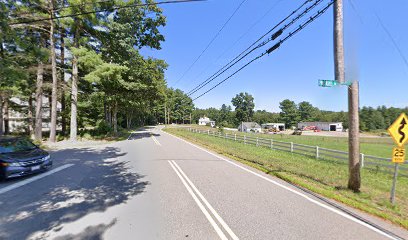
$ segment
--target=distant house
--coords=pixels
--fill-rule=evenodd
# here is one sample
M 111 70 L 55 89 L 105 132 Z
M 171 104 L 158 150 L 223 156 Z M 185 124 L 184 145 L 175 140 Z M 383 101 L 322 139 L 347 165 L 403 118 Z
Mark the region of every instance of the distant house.
M 254 122 L 242 122 L 238 127 L 238 131 L 245 132 L 261 132 L 262 130 L 261 126 L 258 123 Z
M 341 122 L 299 122 L 298 124 L 298 128 L 303 130 L 307 130 L 309 129 L 313 130 L 330 131 L 343 131 L 343 123 Z
M 9 131 L 14 133 L 19 132 L 29 131 L 28 127 L 30 119 L 28 114 L 30 103 L 27 101 L 17 97 L 13 97 L 9 99 L 10 105 L 13 105 L 13 108 L 9 108 L 8 125 L 9 123 Z M 44 95 L 42 98 L 42 112 L 43 110 L 42 119 L 42 127 L 43 131 L 49 131 L 50 125 L 50 99 Z M 61 104 L 57 101 L 57 111 L 60 112 L 61 110 Z M 34 111 L 36 102 L 33 99 L 32 103 L 32 110 Z M 57 123 L 57 130 L 61 129 L 61 125 Z M 33 120 L 34 122 L 34 116 L 32 116 Z
M 200 118 L 198 124 L 203 126 L 208 125 L 212 127 L 215 127 L 215 121 L 210 120 L 209 118 L 204 116 L 205 117 Z
M 285 124 L 283 123 L 266 123 L 261 125 L 263 129 L 269 129 L 267 130 L 271 129 L 279 131 L 285 131 Z

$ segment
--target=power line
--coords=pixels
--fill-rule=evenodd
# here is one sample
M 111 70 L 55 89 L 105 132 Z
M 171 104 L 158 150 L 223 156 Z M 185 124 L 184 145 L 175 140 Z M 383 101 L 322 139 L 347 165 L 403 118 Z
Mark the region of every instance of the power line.
M 309 2 L 312 0 L 306 0 L 303 4 L 282 20 L 267 32 L 259 38 L 237 56 L 225 65 L 215 73 L 208 78 L 186 94 L 190 95 L 194 93 L 199 90 L 199 88 L 206 85 L 213 80 L 214 80 L 214 76 L 217 77 L 224 72 L 223 70 L 229 66 L 230 64 L 236 60 L 257 43 L 274 30 L 280 25 L 292 16 Z M 249 53 L 245 55 L 246 57 Z
M 394 46 L 398 52 L 400 56 L 404 62 L 407 68 L 408 68 L 408 61 L 407 59 L 402 52 L 401 48 L 399 46 L 390 32 L 387 28 L 383 23 L 381 19 L 380 18 L 376 12 L 375 15 L 382 28 L 386 33 L 392 42 Z
M 47 21 L 57 19 L 72 17 L 90 14 L 103 12 L 122 9 L 129 8 L 145 6 L 161 5 L 165 4 L 182 3 L 189 2 L 193 2 L 208 1 L 206 0 L 168 0 L 170 1 L 165 1 L 153 3 L 135 4 L 134 4 L 123 6 L 112 7 L 108 9 L 104 9 L 92 11 L 78 13 L 67 15 L 60 16 L 56 16 L 51 18 L 47 18 L 37 19 L 25 21 L 21 21 L 8 24 L 11 25 L 24 24 L 38 22 L 43 21 Z
M 225 72 L 244 58 L 257 49 L 260 48 L 280 36 L 283 32 L 285 30 L 310 11 L 315 7 L 320 4 L 323 0 L 317 0 L 310 6 L 305 9 L 288 23 L 281 28 L 270 37 L 253 48 L 249 52 L 248 50 L 263 38 L 274 30 L 288 19 L 294 14 L 302 8 L 312 0 L 307 0 L 298 8 L 277 24 L 250 46 L 242 52 L 236 57 L 224 66 L 214 74 L 194 88 L 187 93 L 189 96 L 200 90 Z
M 218 62 L 221 58 L 223 56 L 228 52 L 242 39 L 258 24 L 281 2 L 284 0 L 277 0 L 266 12 L 245 31 L 232 45 L 216 58 L 213 62 L 214 63 Z M 209 69 L 212 64 L 213 63 L 211 63 L 207 65 L 207 66 L 201 73 L 196 76 L 194 81 L 193 82 L 199 77 L 207 70 Z
M 283 43 L 305 28 L 305 27 L 318 18 L 333 4 L 335 0 L 331 0 L 326 7 L 325 7 L 312 16 L 305 22 L 298 27 L 293 31 L 291 32 L 277 43 L 266 51 L 256 57 L 244 65 L 226 78 L 221 81 L 194 99 L 192 100 L 194 101 L 203 96 L 217 87 L 226 81 L 240 71 L 255 61 L 266 55 L 271 53 L 275 50 L 279 48 L 282 44 Z
M 385 25 L 380 17 L 375 10 L 371 9 L 376 17 L 381 27 L 391 41 L 393 45 L 399 54 L 404 63 L 408 70 L 408 60 L 403 53 L 401 49 L 395 39 L 391 33 Z M 349 0 L 350 3 L 354 10 L 361 20 L 361 23 L 364 24 L 360 15 L 355 5 L 352 0 Z
M 197 62 L 208 49 L 215 40 L 219 35 L 232 18 L 238 11 L 240 9 L 244 2 L 248 1 L 247 0 L 243 0 L 234 11 L 232 14 L 223 25 L 215 35 L 210 41 L 204 49 L 194 61 L 187 69 L 182 75 L 174 84 L 174 86 L 181 81 L 184 77 L 191 69 Z

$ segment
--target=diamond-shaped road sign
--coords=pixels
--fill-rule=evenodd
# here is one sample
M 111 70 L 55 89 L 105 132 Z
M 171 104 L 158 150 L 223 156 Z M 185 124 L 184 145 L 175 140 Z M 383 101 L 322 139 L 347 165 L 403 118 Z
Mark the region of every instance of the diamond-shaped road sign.
M 402 113 L 394 122 L 388 129 L 388 131 L 395 142 L 399 147 L 402 147 L 408 140 L 408 118 L 406 114 Z

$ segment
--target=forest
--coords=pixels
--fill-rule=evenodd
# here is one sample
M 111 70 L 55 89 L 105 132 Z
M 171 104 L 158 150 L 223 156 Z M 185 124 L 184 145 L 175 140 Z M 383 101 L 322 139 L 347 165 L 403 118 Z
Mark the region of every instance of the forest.
M 231 105 L 223 104 L 220 109 L 214 108 L 203 109 L 195 108 L 192 99 L 181 90 L 168 87 L 165 72 L 168 66 L 164 60 L 141 55 L 140 51 L 144 48 L 159 50 L 166 37 L 160 31 L 166 24 L 166 19 L 161 8 L 154 4 L 147 4 L 140 0 L 103 1 L 59 0 L 21 0 L 17 1 L 0 1 L 0 135 L 10 133 L 11 118 L 17 118 L 20 122 L 19 130 L 39 141 L 48 140 L 52 142 L 66 138 L 75 141 L 79 135 L 89 132 L 93 135 L 117 134 L 123 129 L 129 129 L 150 124 L 167 123 L 197 123 L 200 117 L 207 116 L 216 121 L 218 126 L 235 127 L 242 121 L 254 121 L 259 123 L 274 122 L 284 122 L 288 128 L 294 126 L 300 121 L 334 121 L 343 122 L 346 129 L 348 125 L 347 112 L 323 111 L 305 101 L 298 103 L 287 99 L 280 102 L 280 113 L 274 113 L 263 110 L 255 110 L 254 97 L 247 93 L 240 93 L 231 100 Z M 408 108 L 403 109 L 383 106 L 377 108 L 365 107 L 360 108 L 360 126 L 363 131 L 385 130 L 401 112 L 408 112 Z
M 0 124 L 0 134 L 8 134 L 10 130 L 10 120 L 13 112 L 17 112 L 24 123 L 22 130 L 38 141 L 46 139 L 54 143 L 58 136 L 62 138 L 67 137 L 73 141 L 87 129 L 92 129 L 93 134 L 119 133 L 120 129 L 167 121 L 180 120 L 191 113 L 193 106 L 191 99 L 181 91 L 167 87 L 164 72 L 168 66 L 164 60 L 141 56 L 140 49 L 147 48 L 160 50 L 165 39 L 159 30 L 166 25 L 166 19 L 161 9 L 151 1 L 142 2 L 141 0 L 120 1 L 40 0 L 28 1 L 0 1 Z

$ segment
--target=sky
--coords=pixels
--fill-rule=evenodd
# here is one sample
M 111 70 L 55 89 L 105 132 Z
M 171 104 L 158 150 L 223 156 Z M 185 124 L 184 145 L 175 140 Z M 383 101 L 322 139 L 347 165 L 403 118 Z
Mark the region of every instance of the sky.
M 162 50 L 142 49 L 143 55 L 166 60 L 169 66 L 164 75 L 169 86 L 188 92 L 221 68 L 304 2 L 304 0 L 246 0 L 202 56 L 189 71 L 186 71 L 214 37 L 241 2 L 241 0 L 210 0 L 202 2 L 162 5 L 163 12 L 167 19 L 167 25 L 160 29 L 166 40 L 162 44 Z M 334 79 L 333 40 L 333 10 L 331 6 L 326 13 L 281 45 L 279 49 L 254 62 L 244 69 L 204 96 L 194 101 L 196 108 L 219 107 L 223 104 L 231 105 L 231 99 L 240 92 L 249 92 L 255 98 L 255 109 L 279 112 L 279 102 L 287 98 L 296 102 L 306 101 L 323 110 L 340 111 L 347 111 L 347 87 L 322 88 L 318 86 L 318 79 Z M 408 1 L 404 0 L 383 1 L 377 0 L 344 0 L 344 30 L 346 73 L 346 80 L 358 80 L 360 85 L 360 106 L 369 106 L 376 107 L 382 105 L 397 107 L 408 107 L 408 29 L 405 25 L 408 21 Z M 224 79 L 247 62 L 275 44 L 272 42 L 250 56 L 191 97 L 195 98 L 207 89 Z M 304 18 L 293 25 L 280 36 L 284 36 L 308 19 Z M 310 16 L 329 2 L 325 1 L 306 16 Z

